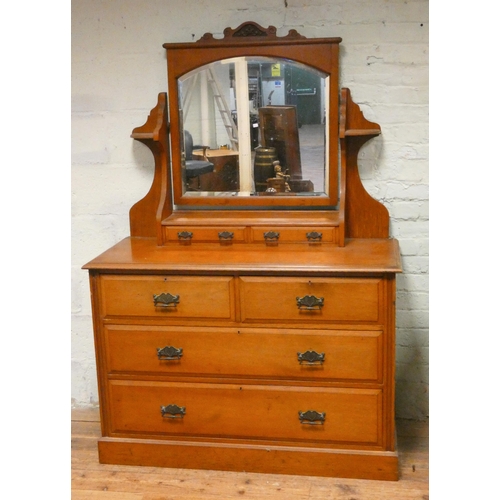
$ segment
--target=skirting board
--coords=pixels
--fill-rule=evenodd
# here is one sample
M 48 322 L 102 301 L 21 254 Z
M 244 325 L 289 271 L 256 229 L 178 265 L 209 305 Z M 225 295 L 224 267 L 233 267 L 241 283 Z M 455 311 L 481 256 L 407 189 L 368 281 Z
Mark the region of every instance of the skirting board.
M 120 438 L 101 438 L 98 443 L 100 463 L 109 464 L 232 471 L 298 475 L 398 481 L 398 451 L 368 451 L 272 446 L 202 442 L 189 442 L 168 440 L 139 440 Z

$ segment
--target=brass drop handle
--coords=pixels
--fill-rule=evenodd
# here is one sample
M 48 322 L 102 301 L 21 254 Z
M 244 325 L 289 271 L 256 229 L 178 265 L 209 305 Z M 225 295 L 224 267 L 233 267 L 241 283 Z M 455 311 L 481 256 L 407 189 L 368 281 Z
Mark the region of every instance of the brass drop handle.
M 186 409 L 185 407 L 181 407 L 175 404 L 169 404 L 171 405 L 164 406 L 160 406 L 160 409 L 162 417 L 171 418 L 183 418 L 186 413 Z
M 326 417 L 326 412 L 318 412 L 314 410 L 309 410 L 304 412 L 299 411 L 298 413 L 300 422 L 301 424 L 314 425 L 323 425 L 325 421 Z
M 180 300 L 180 295 L 175 295 L 168 293 L 162 293 L 157 295 L 153 295 L 154 307 L 175 307 L 179 304 Z
M 266 243 L 277 243 L 278 240 L 280 236 L 280 233 L 275 231 L 268 231 L 263 233 L 264 238 Z
M 301 310 L 305 309 L 306 310 L 320 310 L 324 305 L 324 297 L 316 297 L 312 295 L 307 295 L 303 297 L 296 297 L 297 305 L 298 309 Z
M 308 350 L 303 353 L 298 352 L 297 355 L 299 363 L 301 364 L 305 362 L 309 365 L 314 365 L 318 364 L 322 365 L 325 360 L 325 353 L 319 353 L 315 351 Z
M 157 355 L 159 360 L 168 360 L 166 361 L 175 360 L 179 360 L 183 355 L 183 348 L 178 348 L 171 346 L 166 346 L 162 348 L 157 348 Z
M 306 233 L 306 238 L 307 238 L 309 242 L 320 242 L 322 239 L 322 234 L 321 232 L 313 231 L 311 232 Z
M 190 243 L 190 242 L 193 237 L 193 233 L 189 231 L 181 231 L 179 232 L 178 233 L 178 238 L 181 243 Z
M 234 232 L 227 231 L 223 231 L 218 233 L 219 240 L 222 242 L 226 242 L 231 241 L 234 237 Z
M 222 246 L 226 245 L 232 245 L 232 241 L 234 237 L 234 232 L 228 231 L 223 231 L 218 233 L 219 241 Z

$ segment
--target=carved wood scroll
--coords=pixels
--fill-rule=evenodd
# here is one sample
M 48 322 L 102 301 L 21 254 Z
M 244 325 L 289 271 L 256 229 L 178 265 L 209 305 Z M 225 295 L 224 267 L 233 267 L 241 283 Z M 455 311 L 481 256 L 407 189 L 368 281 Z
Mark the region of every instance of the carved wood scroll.
M 234 29 L 227 27 L 224 31 L 224 39 L 216 39 L 212 33 L 205 33 L 198 41 L 198 43 L 211 42 L 209 43 L 218 42 L 237 41 L 248 42 L 248 38 L 256 38 L 275 41 L 278 40 L 288 40 L 305 39 L 306 37 L 300 34 L 294 29 L 289 30 L 287 35 L 280 37 L 277 36 L 277 30 L 275 26 L 271 26 L 265 28 L 254 22 L 250 22 L 241 23 L 241 25 Z
M 348 88 L 342 88 L 341 93 L 340 128 L 339 132 L 341 147 L 341 158 L 346 172 L 345 191 L 342 195 L 341 204 L 345 205 L 345 238 L 389 238 L 389 214 L 387 209 L 383 204 L 371 197 L 365 189 L 359 176 L 358 163 L 358 155 L 361 148 L 367 141 L 379 135 L 381 131 L 379 125 L 365 119 L 359 105 L 353 102 Z

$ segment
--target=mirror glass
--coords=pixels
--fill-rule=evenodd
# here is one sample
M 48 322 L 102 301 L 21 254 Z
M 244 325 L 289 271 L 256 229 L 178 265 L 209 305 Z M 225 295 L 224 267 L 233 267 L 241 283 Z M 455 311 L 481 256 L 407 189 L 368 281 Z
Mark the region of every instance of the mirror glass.
M 261 57 L 238 57 L 208 64 L 186 74 L 178 79 L 179 95 L 179 114 L 181 123 L 183 196 L 327 196 L 328 170 L 325 165 L 328 154 L 328 124 L 326 118 L 328 114 L 329 77 L 315 69 L 290 60 Z

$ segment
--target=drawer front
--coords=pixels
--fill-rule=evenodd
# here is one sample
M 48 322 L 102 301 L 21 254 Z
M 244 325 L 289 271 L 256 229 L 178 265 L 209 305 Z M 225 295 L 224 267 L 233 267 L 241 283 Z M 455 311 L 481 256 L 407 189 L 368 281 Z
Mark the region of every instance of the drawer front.
M 269 226 L 269 227 L 251 227 L 252 241 L 260 242 L 259 241 L 265 242 L 266 241 L 273 242 L 273 233 L 278 235 L 276 242 L 299 242 L 322 243 L 339 243 L 338 227 L 327 227 L 297 228 Z
M 240 277 L 242 321 L 271 321 L 313 323 L 326 321 L 369 322 L 381 322 L 383 304 L 381 303 L 383 279 L 373 278 L 281 278 L 259 277 Z
M 104 275 L 101 277 L 102 307 L 104 316 L 129 316 L 160 317 L 166 319 L 186 318 L 201 319 L 234 319 L 234 280 L 230 277 L 138 276 Z
M 193 242 L 218 242 L 222 243 L 241 242 L 245 241 L 245 227 L 221 227 L 189 226 L 185 227 L 179 226 L 168 226 L 163 228 L 165 241 L 170 242 L 178 242 L 182 243 Z
M 245 329 L 162 327 L 150 327 L 107 325 L 105 331 L 108 371 L 112 373 L 147 373 L 167 375 L 196 375 L 220 377 L 261 378 L 303 380 L 382 381 L 382 331 L 349 331 Z
M 382 392 L 378 389 L 353 389 L 307 388 L 253 385 L 211 384 L 176 384 L 164 382 L 138 382 L 114 380 L 109 383 L 112 433 L 136 433 L 183 437 L 213 437 L 265 439 L 310 442 L 376 445 L 381 443 Z

